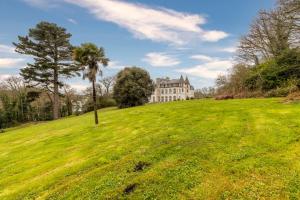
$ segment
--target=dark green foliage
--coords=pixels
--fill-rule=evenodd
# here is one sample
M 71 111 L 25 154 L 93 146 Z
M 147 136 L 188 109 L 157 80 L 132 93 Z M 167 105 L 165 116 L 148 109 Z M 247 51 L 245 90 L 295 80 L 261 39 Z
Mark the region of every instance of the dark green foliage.
M 26 97 L 28 102 L 32 102 L 36 99 L 39 98 L 39 97 L 41 93 L 40 91 L 29 91 L 28 90 L 27 95 Z
M 19 95 L 13 95 L 7 92 L 7 93 L 2 91 L 0 96 L 0 100 L 2 108 L 0 108 L 0 128 L 6 128 L 17 125 L 21 123 L 24 123 L 32 121 L 39 121 L 48 120 L 52 119 L 53 115 L 52 110 L 52 104 L 49 102 L 45 102 L 42 106 L 38 107 L 31 104 L 37 97 L 29 96 L 33 94 L 38 94 L 35 92 L 30 92 Z
M 116 83 L 114 87 L 114 99 L 117 101 L 118 107 L 123 108 L 136 106 L 141 105 L 147 103 L 151 94 L 154 89 L 153 81 L 152 81 L 148 72 L 143 69 L 136 67 L 129 67 L 131 68 L 126 68 L 121 71 L 117 74 Z
M 115 100 L 113 98 L 104 96 L 102 97 L 97 98 L 99 99 L 98 102 L 98 109 L 103 108 L 116 106 L 117 105 Z
M 235 95 L 233 96 L 238 97 L 249 97 L 254 96 L 277 97 L 281 97 L 286 96 L 292 92 L 299 90 L 300 86 L 300 48 L 295 48 L 293 49 L 288 49 L 284 51 L 277 57 L 269 59 L 262 63 L 258 65 L 253 66 L 249 66 L 243 69 L 236 67 L 239 65 L 234 66 L 233 69 L 227 77 L 219 77 L 216 82 L 218 89 L 219 93 Z
M 48 94 L 42 90 L 38 89 L 31 88 L 26 84 L 22 78 L 12 76 L 6 79 L 1 83 L 0 88 L 0 128 L 6 128 L 20 124 L 35 121 L 42 121 L 49 120 L 53 119 L 53 106 L 50 99 Z M 67 107 L 67 106 L 71 107 L 73 105 L 69 105 L 71 101 L 70 98 L 74 99 L 76 98 L 69 95 L 64 98 L 61 95 L 60 98 L 65 101 L 61 102 L 69 102 L 69 104 L 65 103 L 60 106 L 61 116 L 66 116 L 71 115 Z
M 108 96 L 102 96 L 97 98 L 97 109 L 105 108 L 108 107 L 112 107 L 117 106 L 117 105 L 116 101 L 112 98 Z M 83 106 L 83 113 L 90 112 L 94 110 L 93 98 L 89 98 L 85 103 Z
M 16 47 L 16 52 L 23 54 L 30 55 L 34 57 L 34 63 L 28 63 L 27 67 L 21 70 L 21 76 L 29 83 L 33 85 L 38 85 L 53 94 L 53 109 L 54 119 L 59 118 L 59 87 L 63 87 L 64 83 L 61 78 L 64 77 L 71 77 L 77 74 L 80 68 L 72 63 L 72 51 L 73 47 L 70 43 L 71 34 L 66 32 L 65 28 L 60 27 L 53 23 L 45 22 L 41 22 L 34 28 L 30 28 L 27 36 L 18 36 L 19 43 L 13 43 Z
M 300 53 L 299 49 L 291 49 L 283 52 L 279 57 L 271 59 L 259 65 L 252 68 L 248 78 L 245 80 L 246 84 L 249 89 L 254 90 L 261 89 L 266 92 L 267 91 L 273 90 L 277 88 L 283 87 L 287 87 L 287 86 L 291 80 L 295 80 L 292 82 L 299 87 L 300 73 Z

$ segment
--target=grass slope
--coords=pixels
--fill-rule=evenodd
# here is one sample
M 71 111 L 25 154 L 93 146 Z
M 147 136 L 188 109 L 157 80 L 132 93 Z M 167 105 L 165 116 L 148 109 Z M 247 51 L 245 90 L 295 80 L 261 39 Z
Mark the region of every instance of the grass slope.
M 276 99 L 251 99 L 221 101 L 206 100 L 164 103 L 120 110 L 105 110 L 100 112 L 100 127 L 93 126 L 93 113 L 81 116 L 9 130 L 0 136 L 0 199 L 189 199 L 297 199 L 300 195 L 300 104 L 283 105 Z

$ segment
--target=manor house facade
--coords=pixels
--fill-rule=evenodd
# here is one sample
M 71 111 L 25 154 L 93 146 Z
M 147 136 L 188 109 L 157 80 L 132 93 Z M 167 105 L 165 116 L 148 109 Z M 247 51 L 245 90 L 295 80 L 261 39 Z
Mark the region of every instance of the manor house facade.
M 153 93 L 150 98 L 150 103 L 159 102 L 164 102 L 180 100 L 184 100 L 192 98 L 194 98 L 194 88 L 190 83 L 187 77 L 184 79 L 182 75 L 181 75 L 180 79 L 159 78 L 156 79 L 155 88 L 154 92 Z

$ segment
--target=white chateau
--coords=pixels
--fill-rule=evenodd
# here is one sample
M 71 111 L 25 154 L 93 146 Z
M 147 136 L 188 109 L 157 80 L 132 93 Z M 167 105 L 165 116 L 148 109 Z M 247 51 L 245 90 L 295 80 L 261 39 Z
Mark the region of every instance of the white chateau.
M 180 79 L 159 78 L 156 79 L 155 88 L 154 92 L 153 93 L 150 98 L 150 103 L 159 102 L 164 102 L 180 100 L 185 100 L 190 98 L 194 98 L 194 89 L 192 85 L 191 86 L 187 76 L 185 80 L 184 79 L 182 75 L 181 75 Z

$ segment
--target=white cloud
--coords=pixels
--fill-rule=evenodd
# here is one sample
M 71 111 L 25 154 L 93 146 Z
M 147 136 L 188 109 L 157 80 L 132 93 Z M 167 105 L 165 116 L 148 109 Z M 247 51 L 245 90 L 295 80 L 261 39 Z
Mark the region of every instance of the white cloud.
M 157 67 L 167 67 L 174 66 L 180 64 L 180 61 L 172 56 L 162 52 L 152 52 L 145 55 L 145 58 L 143 58 L 143 62 L 144 61 L 148 63 L 152 66 Z
M 217 78 L 217 76 L 221 74 L 225 74 L 227 71 L 227 70 L 231 68 L 233 64 L 233 61 L 229 59 L 227 60 L 222 60 L 218 58 L 214 58 L 208 57 L 212 59 L 204 63 L 190 68 L 177 69 L 176 71 L 187 74 L 193 76 L 195 76 L 203 78 L 213 79 Z
M 216 42 L 220 40 L 221 39 L 228 37 L 229 34 L 222 31 L 218 31 L 214 30 L 213 31 L 209 31 L 203 32 L 203 39 L 206 41 L 212 42 Z
M 125 68 L 125 66 L 120 64 L 120 62 L 118 61 L 109 61 L 109 63 L 107 67 L 107 69 L 121 69 Z
M 215 59 L 209 56 L 198 54 L 196 55 L 194 55 L 190 56 L 190 58 L 201 61 L 206 62 L 212 61 Z
M 84 90 L 88 87 L 90 87 L 88 85 L 80 84 L 71 84 L 69 85 L 77 91 L 80 92 Z
M 74 19 L 70 18 L 66 19 L 71 23 L 76 25 L 77 24 L 79 23 Z
M 65 2 L 71 3 L 87 9 L 100 20 L 102 20 L 114 23 L 124 28 L 133 33 L 135 37 L 142 39 L 149 39 L 154 41 L 163 42 L 180 45 L 186 43 L 193 38 L 198 38 L 204 41 L 215 42 L 228 36 L 228 34 L 222 31 L 211 30 L 204 30 L 199 26 L 206 23 L 205 17 L 195 14 L 184 13 L 164 8 L 151 7 L 141 4 L 117 0 L 65 0 Z
M 0 58 L 0 68 L 9 68 L 20 67 L 21 64 L 24 64 L 25 66 L 25 59 L 21 58 Z
M 226 48 L 221 48 L 219 51 L 231 53 L 235 53 L 237 49 L 236 47 L 228 47 Z
M 6 45 L 0 44 L 0 52 L 3 53 L 8 53 L 12 54 L 15 53 L 14 49 L 16 49 L 14 47 Z
M 53 8 L 58 6 L 58 4 L 59 0 L 23 0 L 23 1 L 31 6 L 45 9 L 46 8 Z

